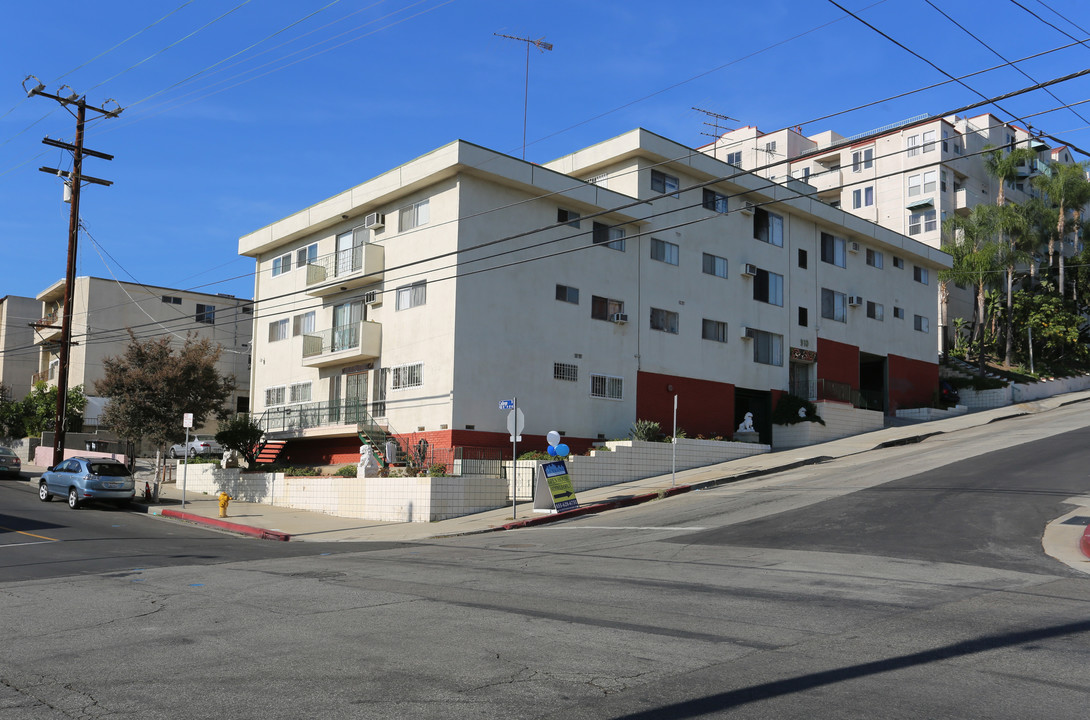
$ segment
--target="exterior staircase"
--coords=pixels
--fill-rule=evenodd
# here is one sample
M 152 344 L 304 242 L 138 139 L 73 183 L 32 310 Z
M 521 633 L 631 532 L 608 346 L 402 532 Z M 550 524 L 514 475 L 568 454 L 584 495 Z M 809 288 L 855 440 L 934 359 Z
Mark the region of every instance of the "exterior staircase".
M 371 446 L 374 456 L 382 468 L 387 468 L 391 462 L 395 462 L 397 458 L 386 458 L 386 444 L 391 435 L 388 429 L 380 426 L 369 415 L 360 419 L 357 424 L 357 433 L 362 444 Z
M 258 445 L 256 456 L 256 463 L 271 463 L 275 462 L 286 444 L 286 441 L 265 441 Z

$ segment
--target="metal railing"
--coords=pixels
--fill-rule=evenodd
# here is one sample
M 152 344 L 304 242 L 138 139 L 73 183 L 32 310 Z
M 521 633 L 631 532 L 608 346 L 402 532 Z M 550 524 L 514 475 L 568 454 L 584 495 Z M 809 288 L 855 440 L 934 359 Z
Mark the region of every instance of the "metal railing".
M 304 358 L 356 348 L 360 347 L 361 324 L 357 322 L 339 326 L 326 330 L 305 334 L 303 340 L 303 347 L 302 354 Z
M 321 257 L 307 263 L 306 278 L 307 286 L 359 272 L 363 267 L 364 249 L 362 245 L 348 249 L 339 250 L 330 255 Z
M 857 408 L 880 411 L 884 411 L 885 405 L 883 392 L 875 390 L 858 390 L 845 383 L 822 379 L 818 379 L 816 395 L 818 400 L 823 400 L 847 403 Z
M 290 430 L 299 430 L 316 427 L 342 425 L 357 425 L 363 420 L 373 422 L 367 411 L 368 403 L 364 402 L 319 402 L 272 407 L 265 410 L 258 421 L 264 431 L 271 432 Z
M 789 390 L 791 394 L 811 401 L 817 398 L 816 390 L 816 386 L 814 382 L 809 380 L 791 380 Z

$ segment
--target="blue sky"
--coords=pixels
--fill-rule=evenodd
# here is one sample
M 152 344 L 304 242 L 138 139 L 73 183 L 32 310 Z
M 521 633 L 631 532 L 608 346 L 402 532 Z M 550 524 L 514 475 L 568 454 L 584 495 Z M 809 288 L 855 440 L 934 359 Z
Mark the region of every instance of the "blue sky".
M 91 185 L 82 192 L 81 214 L 91 237 L 82 236 L 77 273 L 251 297 L 253 260 L 237 256 L 237 238 L 459 137 L 518 157 L 522 152 L 525 45 L 492 33 L 546 39 L 553 52 L 531 52 L 527 159 L 540 163 L 640 126 L 694 147 L 708 142 L 706 116 L 691 107 L 706 108 L 768 131 L 801 124 L 808 135 L 829 128 L 849 136 L 923 113 L 941 113 L 992 96 L 1034 84 L 1010 66 L 966 80 L 972 90 L 953 83 L 821 121 L 812 120 L 945 80 L 946 76 L 824 0 L 769 0 L 765 2 L 597 2 L 502 0 L 44 0 L 40 3 L 4 2 L 0 36 L 0 294 L 33 296 L 64 275 L 68 214 L 59 179 L 38 171 L 39 166 L 70 167 L 66 153 L 40 144 L 43 136 L 73 141 L 75 120 L 52 100 L 25 97 L 20 82 L 30 73 L 55 92 L 66 83 L 95 105 L 114 97 L 125 110 L 119 118 L 92 122 L 86 134 L 86 147 L 115 155 L 113 162 L 88 158 L 83 172 L 115 181 L 110 189 Z M 1050 50 L 1090 36 L 1090 9 L 1083 0 L 1017 0 L 1035 16 L 1011 0 L 934 0 L 937 6 L 1010 61 Z M 924 0 L 839 0 L 842 5 L 951 74 L 962 75 L 1004 63 Z M 1052 87 L 1058 100 L 1039 90 L 982 110 L 1010 119 L 1090 98 L 1090 76 Z M 1090 149 L 1090 103 L 1034 117 L 1031 124 L 1081 148 Z M 1019 64 L 1033 80 L 1044 81 L 1090 67 L 1090 41 Z

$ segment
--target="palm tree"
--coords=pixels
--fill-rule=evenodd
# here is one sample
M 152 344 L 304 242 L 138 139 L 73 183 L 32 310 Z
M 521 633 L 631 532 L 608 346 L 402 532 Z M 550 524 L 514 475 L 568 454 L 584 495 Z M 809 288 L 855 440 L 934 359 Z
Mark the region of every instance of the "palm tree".
M 1083 188 L 1087 184 L 1085 163 L 1073 164 L 1063 164 L 1054 162 L 1049 164 L 1049 172 L 1036 176 L 1032 183 L 1047 196 L 1050 202 L 1059 208 L 1056 237 L 1049 240 L 1049 267 L 1053 268 L 1055 252 L 1055 239 L 1059 240 L 1058 285 L 1061 297 L 1065 295 L 1064 284 L 1064 260 L 1063 255 L 1066 231 L 1067 211 L 1078 206 L 1080 199 L 1085 201 L 1087 191 Z
M 996 204 L 1000 206 L 1005 205 L 1005 183 L 1016 180 L 1020 166 L 1028 167 L 1037 157 L 1037 153 L 1027 147 L 1017 147 L 1004 154 L 1003 149 L 995 149 L 984 154 L 985 168 L 989 175 L 998 180 L 998 190 Z
M 1017 266 L 1033 263 L 1031 249 L 1036 240 L 1031 231 L 1033 214 L 1037 212 L 1039 205 L 1035 199 L 1024 205 L 1013 204 L 996 206 L 996 222 L 1002 236 L 1006 237 L 1006 242 L 999 242 L 995 260 L 1006 270 L 1006 331 L 1004 357 L 1004 364 L 1009 367 L 1012 359 L 1013 315 L 1013 290 L 1014 274 Z
M 972 284 L 975 288 L 978 323 L 974 329 L 974 337 L 979 343 L 979 372 L 983 376 L 986 356 L 984 330 L 986 322 L 985 295 L 989 281 L 1002 267 L 999 260 L 1000 246 L 995 239 L 1001 227 L 999 206 L 982 204 L 974 207 L 968 216 L 955 216 L 945 221 L 943 227 L 951 241 L 943 249 L 953 257 L 952 267 L 939 272 L 940 283 L 952 281 L 958 284 Z

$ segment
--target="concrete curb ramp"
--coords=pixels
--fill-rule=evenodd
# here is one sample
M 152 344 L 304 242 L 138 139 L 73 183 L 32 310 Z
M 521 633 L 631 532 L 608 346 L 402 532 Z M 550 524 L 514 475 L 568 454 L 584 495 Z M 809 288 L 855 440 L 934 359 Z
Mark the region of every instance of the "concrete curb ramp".
M 163 509 L 155 514 L 170 517 L 193 523 L 205 525 L 228 531 L 268 540 L 289 541 L 291 536 L 283 532 L 229 522 L 218 518 L 209 518 L 194 514 L 172 509 Z

